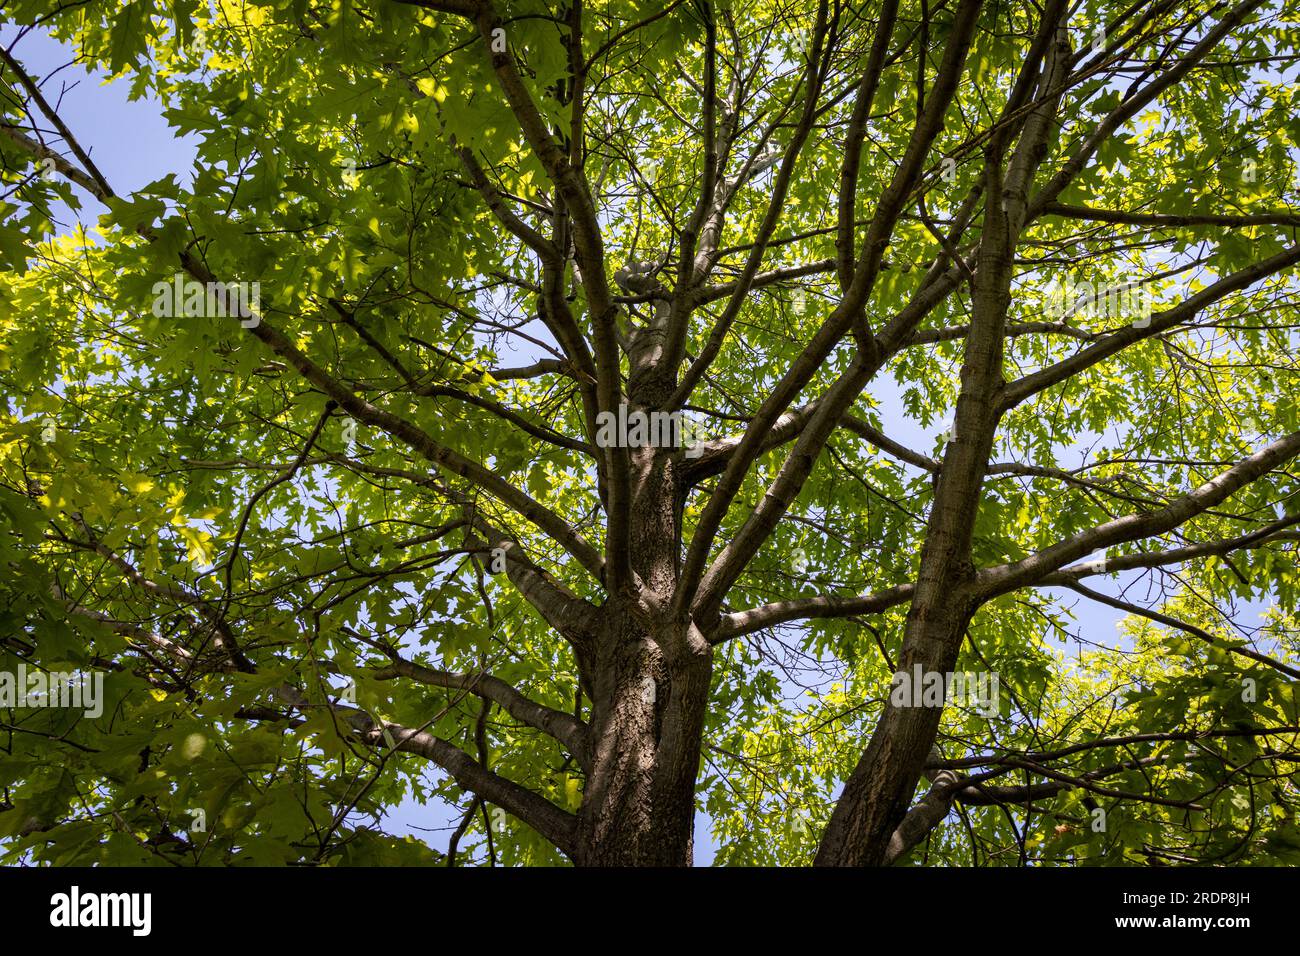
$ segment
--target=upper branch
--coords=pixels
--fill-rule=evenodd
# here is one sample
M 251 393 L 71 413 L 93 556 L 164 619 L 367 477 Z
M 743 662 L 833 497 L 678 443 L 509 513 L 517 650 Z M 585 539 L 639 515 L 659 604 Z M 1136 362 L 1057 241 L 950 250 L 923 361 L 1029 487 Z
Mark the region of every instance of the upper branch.
M 1180 496 L 1161 508 L 1120 517 L 1075 534 L 1020 561 L 978 571 L 974 588 L 983 601 L 1019 587 L 1035 584 L 1071 561 L 1084 557 L 1099 549 L 1167 532 L 1222 502 L 1237 491 L 1300 454 L 1300 431 L 1296 431 L 1261 449 L 1187 494 Z
M 588 728 L 583 722 L 569 714 L 535 702 L 514 687 L 498 678 L 486 673 L 457 673 L 429 668 L 394 654 L 390 665 L 378 669 L 371 675 L 382 681 L 405 677 L 427 685 L 457 690 L 467 690 L 499 705 L 508 713 L 523 723 L 542 731 L 557 740 L 573 753 L 581 765 L 586 766 L 588 758 Z

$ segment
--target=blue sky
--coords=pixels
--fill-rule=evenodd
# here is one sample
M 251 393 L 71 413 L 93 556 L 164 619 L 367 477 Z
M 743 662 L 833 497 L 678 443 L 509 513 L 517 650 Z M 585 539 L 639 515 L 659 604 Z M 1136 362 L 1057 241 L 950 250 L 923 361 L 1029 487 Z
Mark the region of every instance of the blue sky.
M 59 83 L 72 88 L 64 91 L 60 112 L 83 144 L 92 149 L 92 157 L 119 194 L 126 194 L 173 172 L 182 183 L 189 183 L 196 150 L 196 140 L 175 137 L 162 118 L 160 104 L 149 100 L 129 101 L 127 82 L 104 84 L 102 76 L 90 75 L 76 65 L 63 70 L 44 91 L 51 100 L 59 99 Z M 881 412 L 886 432 L 905 444 L 929 454 L 944 423 L 924 427 L 904 413 L 900 389 L 890 378 L 873 385 L 872 392 L 882 404 Z M 1116 625 L 1123 614 L 1062 591 L 1066 604 L 1073 605 L 1077 620 L 1073 631 L 1090 643 L 1117 644 Z M 406 802 L 385 819 L 386 830 L 398 833 L 450 828 L 459 811 L 449 807 L 423 807 Z M 35 33 L 23 39 L 14 52 L 37 76 L 46 76 L 72 58 L 67 48 Z M 710 864 L 715 852 L 706 818 L 700 815 L 697 831 L 696 864 Z M 1114 595 L 1136 575 L 1117 580 L 1098 580 L 1089 586 Z M 102 210 L 94 199 L 83 195 L 82 216 L 89 226 Z M 1240 605 L 1242 622 L 1249 625 L 1257 624 L 1262 605 Z M 434 846 L 445 847 L 446 834 L 422 833 Z M 12 30 L 0 29 L 0 43 L 12 40 Z M 69 214 L 60 225 L 65 232 L 75 223 Z

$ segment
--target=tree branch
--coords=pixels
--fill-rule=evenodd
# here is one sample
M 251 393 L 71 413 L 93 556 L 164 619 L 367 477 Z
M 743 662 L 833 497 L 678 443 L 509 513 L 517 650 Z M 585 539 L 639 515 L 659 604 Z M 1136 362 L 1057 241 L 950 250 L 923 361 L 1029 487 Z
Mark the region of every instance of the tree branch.
M 404 677 L 427 685 L 457 690 L 466 690 L 499 705 L 509 714 L 527 725 L 544 732 L 564 745 L 585 769 L 588 765 L 589 757 L 588 726 L 569 714 L 535 702 L 506 682 L 487 673 L 457 673 L 429 668 L 401 657 L 394 653 L 391 657 L 392 663 L 373 672 L 375 679 L 386 680 Z

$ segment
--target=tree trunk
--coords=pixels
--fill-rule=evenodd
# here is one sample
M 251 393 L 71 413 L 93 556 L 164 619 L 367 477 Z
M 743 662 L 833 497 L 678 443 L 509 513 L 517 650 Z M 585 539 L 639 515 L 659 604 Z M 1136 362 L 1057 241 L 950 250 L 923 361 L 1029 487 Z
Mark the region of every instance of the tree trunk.
M 1005 204 L 987 209 L 972 295 L 971 331 L 967 335 L 952 438 L 945 449 L 922 549 L 916 589 L 907 620 L 899 669 L 908 674 L 918 664 L 923 672 L 944 674 L 954 669 L 965 632 L 978 604 L 969 588 L 976 572 L 971 561 L 971 546 L 985 472 L 999 418 L 998 401 L 1001 392 L 1004 333 L 1012 272 L 1011 239 L 1020 225 L 1016 209 L 1008 213 Z M 894 706 L 887 703 L 867 748 L 844 787 L 815 858 L 816 865 L 877 866 L 884 863 L 892 834 L 905 815 L 939 729 L 943 706 Z M 1004 142 L 996 136 L 987 149 L 988 170 L 1001 170 Z M 1001 172 L 990 172 L 986 188 L 990 196 L 1002 193 Z
M 815 857 L 815 866 L 878 866 L 884 864 L 891 836 L 907 812 L 930 750 L 936 737 L 943 709 L 939 707 L 897 707 L 887 705 L 872 735 L 870 743 L 844 787 Z M 948 672 L 953 669 L 970 615 L 962 607 L 937 608 L 936 619 L 917 622 L 918 640 L 906 642 L 898 671 L 908 674 L 918 662 L 924 671 Z
M 633 482 L 630 523 L 632 568 L 661 610 L 649 610 L 617 595 L 603 607 L 600 633 L 587 667 L 586 685 L 591 699 L 591 764 L 578 817 L 574 862 L 581 866 L 687 866 L 691 865 L 696 782 L 712 672 L 712 648 L 690 621 L 673 621 L 667 615 L 680 573 L 682 492 L 674 448 L 637 448 L 629 451 Z M 634 376 L 632 393 L 644 401 L 638 408 L 654 407 L 670 390 L 643 373 Z
M 700 759 L 700 745 L 711 677 L 711 650 L 699 636 L 668 628 L 651 635 L 632 616 L 614 615 L 603 658 L 597 662 L 593 688 L 596 702 L 591 722 L 592 765 L 579 815 L 575 861 L 578 865 L 635 866 L 686 866 L 691 864 L 695 785 Z

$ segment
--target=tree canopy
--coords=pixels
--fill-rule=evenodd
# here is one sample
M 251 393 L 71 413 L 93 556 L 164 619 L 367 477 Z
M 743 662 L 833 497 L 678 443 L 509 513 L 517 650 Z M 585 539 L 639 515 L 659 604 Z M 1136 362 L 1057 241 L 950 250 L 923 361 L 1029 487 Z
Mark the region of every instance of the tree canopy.
M 877 0 L 566 0 L 9 0 L 0 14 L 0 543 L 0 673 L 102 680 L 101 712 L 0 694 L 0 860 L 62 864 L 688 864 L 707 840 L 721 865 L 1300 863 L 1297 407 L 1300 8 L 1289 0 Z M 23 60 L 35 32 L 66 42 L 81 64 L 118 78 L 198 145 L 194 167 L 128 192 L 102 174 L 95 149 L 60 113 L 62 75 L 38 76 Z M 981 699 L 897 693 L 914 675 L 978 675 Z M 418 804 L 448 832 L 392 832 L 392 810 Z M 1079 626 L 1085 607 L 1121 613 L 1119 629 Z

